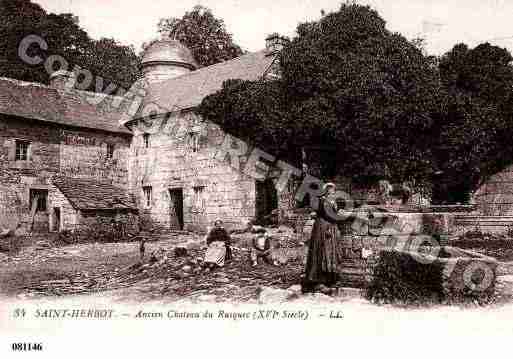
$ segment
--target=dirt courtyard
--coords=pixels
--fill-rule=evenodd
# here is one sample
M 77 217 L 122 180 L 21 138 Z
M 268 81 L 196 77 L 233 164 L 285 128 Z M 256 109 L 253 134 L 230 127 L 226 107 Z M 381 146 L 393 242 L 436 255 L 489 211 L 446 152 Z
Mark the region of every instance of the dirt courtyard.
M 228 262 L 225 267 L 208 273 L 199 270 L 199 263 L 204 254 L 205 248 L 197 244 L 189 246 L 190 243 L 196 243 L 201 239 L 191 234 L 146 243 L 145 257 L 142 266 L 140 262 L 139 243 L 89 243 L 55 247 L 45 245 L 33 245 L 23 248 L 15 255 L 0 254 L 0 291 L 4 296 L 23 298 L 30 298 L 114 292 L 126 300 L 149 300 L 157 298 L 180 299 L 207 295 L 219 301 L 227 300 L 243 302 L 256 298 L 259 287 L 287 288 L 299 284 L 303 265 L 302 261 L 303 247 L 281 249 L 285 258 L 281 266 L 273 266 L 262 262 L 255 268 L 251 267 L 247 250 L 236 246 L 233 251 L 233 260 Z M 176 246 L 187 247 L 187 256 L 177 257 L 173 251 Z M 152 252 L 156 254 L 156 260 L 150 260 Z
M 234 245 L 233 258 L 225 267 L 208 273 L 198 269 L 206 247 L 197 244 L 202 238 L 193 234 L 181 234 L 147 243 L 145 258 L 141 266 L 138 242 L 106 243 L 86 243 L 54 247 L 43 240 L 21 249 L 17 254 L 7 255 L 0 252 L 0 295 L 14 299 L 62 298 L 76 296 L 108 296 L 119 302 L 167 301 L 257 303 L 262 294 L 262 289 L 266 290 L 265 295 L 272 300 L 283 296 L 285 292 L 300 294 L 300 282 L 304 267 L 304 247 L 280 248 L 281 258 L 279 267 L 261 263 L 255 268 L 251 267 L 247 250 L 240 242 Z M 513 262 L 502 262 L 499 267 L 498 294 L 498 303 L 513 303 Z M 360 290 L 346 288 L 333 297 L 318 295 L 316 299 L 329 302 L 346 300 L 350 298 L 362 300 Z M 174 249 L 178 246 L 188 247 L 186 256 L 176 256 Z M 150 261 L 151 252 L 157 253 L 155 260 Z

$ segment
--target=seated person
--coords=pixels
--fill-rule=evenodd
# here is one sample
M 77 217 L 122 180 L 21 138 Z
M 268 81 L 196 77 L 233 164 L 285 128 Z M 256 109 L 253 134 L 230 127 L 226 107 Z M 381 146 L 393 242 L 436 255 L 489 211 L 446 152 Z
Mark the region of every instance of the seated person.
M 262 258 L 266 263 L 271 264 L 277 265 L 277 262 L 273 260 L 271 244 L 270 237 L 265 229 L 260 228 L 257 233 L 253 239 L 250 254 L 253 268 L 258 264 L 258 258 Z
M 208 269 L 212 269 L 216 267 L 223 267 L 225 263 L 225 260 L 230 260 L 232 257 L 230 245 L 231 240 L 229 235 L 225 228 L 223 227 L 223 223 L 221 219 L 217 219 L 214 223 L 214 227 L 209 232 L 206 237 L 206 241 L 208 248 L 205 254 L 205 259 L 204 261 Z

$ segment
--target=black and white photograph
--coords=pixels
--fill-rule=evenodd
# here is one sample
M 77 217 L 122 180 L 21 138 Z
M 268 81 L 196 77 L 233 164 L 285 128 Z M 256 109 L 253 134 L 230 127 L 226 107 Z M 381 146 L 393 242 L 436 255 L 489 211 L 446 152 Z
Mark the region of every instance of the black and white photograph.
M 0 357 L 16 358 L 29 354 L 38 358 L 145 357 L 323 357 L 507 357 L 513 330 L 513 0 L 371 0 L 367 1 L 217 0 L 0 0 Z

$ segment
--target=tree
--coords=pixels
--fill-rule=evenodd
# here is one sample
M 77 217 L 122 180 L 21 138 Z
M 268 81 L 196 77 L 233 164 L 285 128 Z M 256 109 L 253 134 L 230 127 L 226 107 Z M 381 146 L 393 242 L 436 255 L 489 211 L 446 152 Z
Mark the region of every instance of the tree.
M 352 177 L 357 181 L 373 181 L 382 176 L 393 181 L 417 180 L 426 182 L 431 169 L 432 153 L 429 145 L 434 115 L 440 112 L 437 95 L 439 86 L 438 75 L 432 60 L 424 56 L 417 46 L 400 35 L 387 30 L 383 19 L 369 7 L 343 4 L 339 11 L 325 15 L 319 21 L 300 24 L 297 29 L 297 35 L 281 53 L 282 79 L 275 82 L 246 84 L 237 88 L 225 87 L 218 93 L 206 98 L 197 111 L 204 117 L 217 123 L 236 135 L 251 131 L 259 137 L 277 138 L 283 147 L 298 149 L 307 145 L 336 148 L 336 173 Z M 274 125 L 276 119 L 281 119 L 279 132 Z
M 255 81 L 227 80 L 223 85 L 223 89 L 216 94 L 205 98 L 200 108 L 203 118 L 212 119 L 230 133 L 234 133 L 241 139 L 273 154 L 286 150 L 292 143 L 292 133 L 288 133 L 292 126 L 291 119 L 287 114 L 286 101 L 281 81 Z M 218 117 L 221 112 L 227 116 Z M 226 106 L 223 110 L 218 106 Z
M 133 48 L 119 45 L 112 39 L 93 40 L 88 35 L 79 25 L 78 18 L 70 14 L 49 14 L 38 5 L 28 0 L 0 0 L 0 31 L 2 35 L 0 39 L 0 76 L 8 77 L 33 82 L 48 83 L 49 75 L 42 64 L 33 66 L 25 63 L 18 55 L 18 48 L 21 41 L 27 36 L 32 34 L 39 36 L 45 40 L 48 45 L 48 50 L 43 50 L 33 45 L 29 50 L 30 55 L 38 54 L 44 59 L 51 55 L 59 55 L 65 58 L 70 65 L 70 70 L 76 65 L 91 71 L 94 75 L 101 76 L 121 86 L 125 86 L 129 88 L 136 79 L 139 71 L 139 60 Z M 90 90 L 94 90 L 93 84 Z
M 436 148 L 437 168 L 444 173 L 439 177 L 440 187 L 434 201 L 457 202 L 466 202 L 470 192 L 476 189 L 491 176 L 510 164 L 513 157 L 513 144 L 510 137 L 513 132 L 513 75 L 512 56 L 507 50 L 485 43 L 470 50 L 465 44 L 459 44 L 440 58 L 440 71 L 443 88 L 445 113 L 437 125 L 437 140 Z
M 239 46 L 235 44 L 230 33 L 228 33 L 223 20 L 215 17 L 210 9 L 197 5 L 190 11 L 185 13 L 182 18 L 177 18 L 173 17 L 159 20 L 159 32 L 167 35 L 184 43 L 192 52 L 195 59 L 201 67 L 207 66 L 234 58 L 244 54 Z
M 133 46 L 125 46 L 120 44 L 115 40 L 111 38 L 102 38 L 98 40 L 92 40 L 86 52 L 84 62 L 92 73 L 103 77 L 106 81 L 104 83 L 104 89 L 111 82 L 120 87 L 128 90 L 140 76 L 141 58 L 137 56 Z M 94 84 L 89 90 L 94 91 Z

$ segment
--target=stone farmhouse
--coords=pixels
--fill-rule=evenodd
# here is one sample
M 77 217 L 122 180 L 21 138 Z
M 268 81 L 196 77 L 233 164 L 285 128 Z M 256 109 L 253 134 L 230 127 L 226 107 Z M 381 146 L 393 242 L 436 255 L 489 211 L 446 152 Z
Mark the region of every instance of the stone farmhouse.
M 272 182 L 259 182 L 213 157 L 224 137 L 224 131 L 214 124 L 203 121 L 191 111 L 207 96 L 220 89 L 224 81 L 230 79 L 256 80 L 274 76 L 276 55 L 280 44 L 279 37 L 268 38 L 266 49 L 198 70 L 190 51 L 178 41 L 167 39 L 156 40 L 147 47 L 142 62 L 144 77 L 132 88 L 144 87 L 145 95 L 140 111 L 126 121 L 127 108 L 134 104 L 126 98 L 82 91 L 66 86 L 75 74 L 59 71 L 50 75 L 50 86 L 0 78 L 0 205 L 3 213 L 19 218 L 20 231 L 60 231 L 88 225 L 92 222 L 112 222 L 121 218 L 135 224 L 138 218 L 155 226 L 174 229 L 203 229 L 219 216 L 231 227 L 241 225 L 259 215 L 265 215 L 277 207 L 277 197 Z M 179 127 L 178 131 L 145 131 L 147 123 L 165 116 L 168 128 Z M 143 108 L 161 109 L 146 116 Z
M 254 218 L 269 215 L 274 209 L 283 210 L 290 207 L 291 191 L 276 192 L 272 180 L 261 181 L 214 157 L 226 134 L 221 127 L 200 119 L 193 111 L 205 97 L 221 89 L 222 83 L 230 79 L 254 80 L 275 78 L 280 73 L 276 54 L 282 46 L 280 37 L 272 36 L 266 40 L 266 49 L 228 61 L 198 69 L 190 51 L 176 40 L 164 39 L 154 41 L 146 49 L 142 60 L 143 77 L 133 86 L 144 94 L 135 115 L 126 115 L 134 104 L 125 97 L 86 92 L 67 86 L 75 78 L 73 73 L 59 71 L 50 75 L 50 86 L 0 78 L 0 212 L 18 220 L 18 231 L 59 231 L 121 220 L 135 227 L 141 222 L 168 229 L 203 230 L 217 218 L 223 218 L 228 227 L 237 227 Z M 502 185 L 487 184 L 476 195 L 480 204 L 492 214 L 513 215 L 513 182 L 508 170 Z M 0 226 L 8 227 L 8 220 L 0 218 Z

